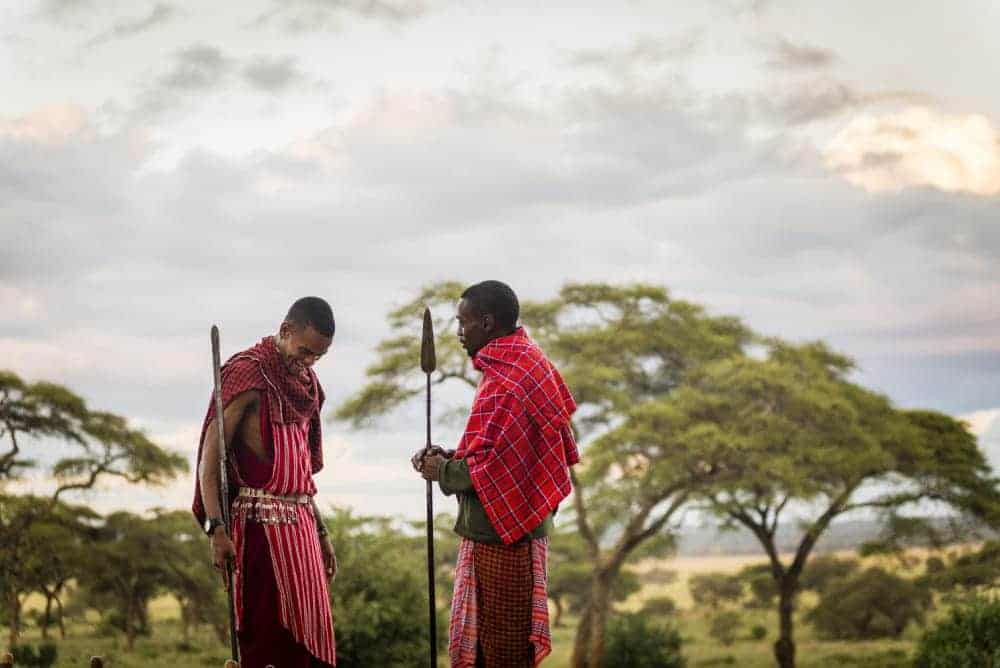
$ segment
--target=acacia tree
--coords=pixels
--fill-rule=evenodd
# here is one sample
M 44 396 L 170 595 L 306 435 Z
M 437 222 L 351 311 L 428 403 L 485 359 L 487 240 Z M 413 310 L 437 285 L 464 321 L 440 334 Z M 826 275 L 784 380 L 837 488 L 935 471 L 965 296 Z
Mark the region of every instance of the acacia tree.
M 708 489 L 698 494 L 722 520 L 751 530 L 765 552 L 777 587 L 780 634 L 773 650 L 779 667 L 788 668 L 795 666 L 793 615 L 805 565 L 816 543 L 834 519 L 862 508 L 896 515 L 917 504 L 930 501 L 995 522 L 1000 506 L 1000 493 L 982 452 L 964 424 L 938 412 L 897 409 L 884 397 L 848 381 L 852 361 L 817 342 L 795 346 L 771 340 L 766 358 L 735 357 L 707 365 L 691 376 L 685 392 L 710 409 L 705 416 L 714 444 L 722 450 L 723 467 Z M 790 559 L 779 554 L 776 537 L 781 522 L 798 521 L 804 530 Z M 660 407 L 639 408 L 633 417 L 640 420 Z
M 712 360 L 740 353 L 751 333 L 735 318 L 709 316 L 697 305 L 671 298 L 664 288 L 647 285 L 568 284 L 552 300 L 522 304 L 522 321 L 559 367 L 580 407 L 573 424 L 584 448 L 583 463 L 572 471 L 574 490 L 571 512 L 584 542 L 591 588 L 576 636 L 572 664 L 577 668 L 594 664 L 604 653 L 604 633 L 614 585 L 626 561 L 664 536 L 668 523 L 688 500 L 693 490 L 710 480 L 718 468 L 706 451 L 688 437 L 698 426 L 690 421 L 691 414 L 677 414 L 673 424 L 675 438 L 668 447 L 653 443 L 655 436 L 642 430 L 617 431 L 612 438 L 601 435 L 625 420 L 635 403 L 666 397 L 680 387 L 689 373 Z M 376 346 L 377 360 L 367 371 L 369 382 L 339 407 L 334 416 L 362 427 L 416 396 L 421 391 L 419 317 L 426 304 L 436 312 L 437 368 L 432 382 L 466 388 L 466 402 L 480 379 L 449 328 L 462 285 L 452 282 L 428 286 L 413 300 L 388 314 L 391 335 Z
M 63 386 L 47 382 L 28 383 L 12 372 L 0 370 L 0 443 L 6 444 L 0 452 L 0 486 L 17 479 L 27 468 L 49 475 L 56 483 L 48 496 L 32 497 L 26 501 L 12 496 L 0 496 L 0 573 L 14 573 L 22 568 L 30 552 L 29 528 L 35 523 L 51 517 L 66 494 L 93 488 L 101 479 L 120 478 L 132 483 L 160 484 L 188 468 L 185 458 L 180 454 L 165 450 L 154 443 L 140 430 L 132 428 L 125 418 L 108 412 L 90 410 L 82 398 Z M 64 449 L 48 468 L 42 468 L 28 453 L 51 445 L 51 440 L 62 441 Z M 8 606 L 17 606 L 17 597 L 9 586 L 5 592 Z M 13 623 L 10 630 L 10 645 L 16 644 L 20 625 Z

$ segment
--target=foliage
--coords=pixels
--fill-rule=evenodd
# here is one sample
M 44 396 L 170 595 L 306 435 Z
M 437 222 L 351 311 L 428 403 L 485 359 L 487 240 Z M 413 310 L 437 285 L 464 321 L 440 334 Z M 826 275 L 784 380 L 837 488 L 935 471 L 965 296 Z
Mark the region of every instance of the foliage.
M 628 614 L 611 618 L 608 628 L 604 654 L 600 665 L 604 668 L 684 668 L 687 664 L 681 653 L 682 640 L 679 633 L 674 628 L 650 622 L 641 615 Z
M 950 616 L 925 633 L 920 641 L 914 663 L 915 668 L 977 668 L 1000 665 L 1000 599 L 979 597 L 966 605 L 952 609 Z
M 726 646 L 732 645 L 735 641 L 742 625 L 742 618 L 738 612 L 730 610 L 727 610 L 717 613 L 712 616 L 709 629 L 709 635 L 716 640 Z
M 802 589 L 815 591 L 822 594 L 833 581 L 853 575 L 861 565 L 857 559 L 849 558 L 841 558 L 830 555 L 822 555 L 809 560 L 801 576 L 800 585 Z
M 751 597 L 745 604 L 747 608 L 764 609 L 771 609 L 778 592 L 771 569 L 770 564 L 764 564 L 756 564 L 745 567 L 738 573 L 737 577 L 748 586 Z
M 948 566 L 941 560 L 932 563 L 929 558 L 926 567 L 926 574 L 921 580 L 936 590 L 947 592 L 956 589 L 968 592 L 974 592 L 992 587 L 1000 580 L 1000 541 L 992 540 L 985 543 L 975 552 L 955 557 Z
M 757 624 L 752 627 L 750 631 L 750 636 L 751 640 L 758 641 L 763 640 L 767 635 L 767 629 L 764 625 Z
M 708 607 L 714 610 L 724 603 L 737 601 L 743 596 L 743 582 L 739 576 L 722 573 L 705 573 L 692 576 L 687 583 L 693 600 L 696 605 Z
M 672 617 L 676 615 L 678 610 L 676 602 L 670 596 L 659 596 L 648 599 L 644 603 L 642 609 L 642 614 L 651 617 Z
M 55 664 L 58 657 L 58 653 L 56 645 L 50 642 L 41 644 L 37 648 L 27 644 L 12 646 L 11 653 L 14 659 L 15 665 L 30 667 L 47 668 Z
M 422 536 L 403 534 L 390 518 L 355 516 L 349 510 L 336 509 L 326 520 L 338 556 L 338 574 L 331 591 L 337 638 L 337 665 L 341 668 L 368 666 L 419 665 L 427 659 L 427 612 L 425 540 Z M 439 606 L 438 617 L 439 646 L 443 647 L 448 621 Z
M 872 567 L 858 574 L 837 580 L 829 584 L 824 591 L 818 605 L 806 617 L 823 637 L 844 640 L 862 640 L 900 636 L 910 622 L 922 622 L 925 614 L 932 602 L 929 592 L 911 581 L 895 575 L 877 567 Z

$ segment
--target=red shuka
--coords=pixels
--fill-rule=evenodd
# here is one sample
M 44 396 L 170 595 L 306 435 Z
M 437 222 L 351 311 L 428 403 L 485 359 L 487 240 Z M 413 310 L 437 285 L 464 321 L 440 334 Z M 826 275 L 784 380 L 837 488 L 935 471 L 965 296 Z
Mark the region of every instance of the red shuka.
M 262 436 L 273 457 L 269 479 L 257 487 L 278 495 L 313 495 L 317 492 L 311 476 L 322 468 L 322 441 L 320 427 L 320 411 L 324 396 L 317 377 L 310 369 L 303 379 L 292 376 L 284 366 L 273 338 L 267 337 L 253 347 L 230 358 L 222 368 L 222 401 L 224 406 L 241 393 L 251 390 L 262 392 L 261 423 L 270 422 L 267 429 L 262 423 Z M 312 655 L 332 665 L 336 662 L 332 618 L 326 578 L 312 508 L 306 505 L 296 505 L 294 522 L 264 525 L 278 593 L 280 622 Z M 233 510 L 231 531 L 237 552 L 235 595 L 238 626 L 242 631 L 243 589 L 253 584 L 244 582 L 240 566 L 244 563 L 246 508 L 233 502 L 238 486 L 246 485 L 231 455 L 228 460 L 229 500 Z M 199 522 L 204 523 L 205 512 L 196 468 L 196 485 L 192 510 Z M 212 400 L 204 422 L 200 442 L 204 441 L 208 425 L 215 416 L 215 404 Z M 198 463 L 203 454 L 199 444 Z
M 473 360 L 474 366 L 483 373 L 465 431 L 454 456 L 466 461 L 476 493 L 494 529 L 505 544 L 511 544 L 536 528 L 572 491 L 568 468 L 580 460 L 570 424 L 576 405 L 560 374 L 521 327 L 512 334 L 490 341 L 477 352 Z

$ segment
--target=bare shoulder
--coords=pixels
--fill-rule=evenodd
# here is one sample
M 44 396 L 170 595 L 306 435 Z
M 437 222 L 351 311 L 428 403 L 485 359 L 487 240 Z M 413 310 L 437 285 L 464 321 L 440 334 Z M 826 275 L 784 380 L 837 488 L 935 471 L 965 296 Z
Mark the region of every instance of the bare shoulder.
M 249 411 L 255 411 L 260 401 L 260 392 L 256 389 L 252 389 L 243 392 L 237 395 L 226 405 L 225 409 L 226 413 L 237 413 L 241 415 Z

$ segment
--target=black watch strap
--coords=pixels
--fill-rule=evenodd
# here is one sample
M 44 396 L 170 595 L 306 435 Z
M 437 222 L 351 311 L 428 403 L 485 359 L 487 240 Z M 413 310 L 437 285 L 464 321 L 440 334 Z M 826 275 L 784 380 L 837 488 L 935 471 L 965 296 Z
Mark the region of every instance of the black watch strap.
M 205 524 L 204 528 L 207 535 L 212 536 L 216 528 L 225 524 L 222 518 L 218 517 L 213 517 L 211 518 L 207 518 Z

